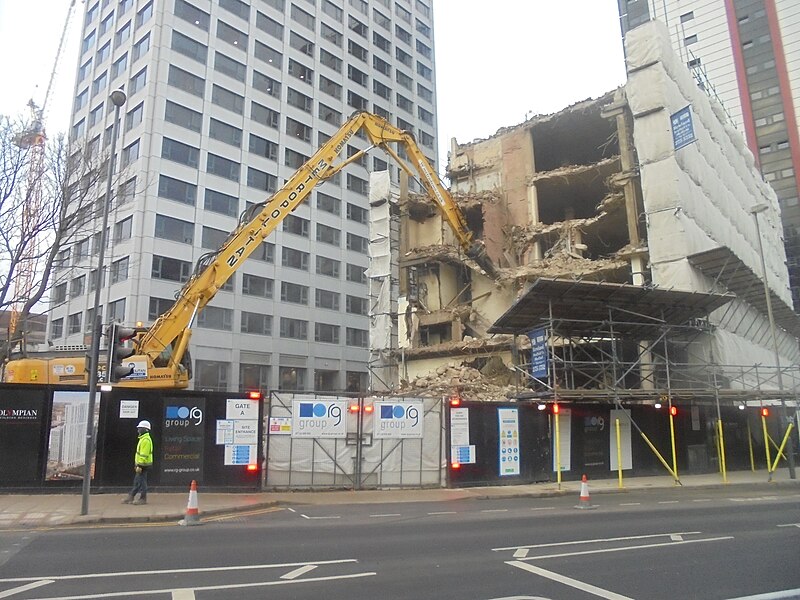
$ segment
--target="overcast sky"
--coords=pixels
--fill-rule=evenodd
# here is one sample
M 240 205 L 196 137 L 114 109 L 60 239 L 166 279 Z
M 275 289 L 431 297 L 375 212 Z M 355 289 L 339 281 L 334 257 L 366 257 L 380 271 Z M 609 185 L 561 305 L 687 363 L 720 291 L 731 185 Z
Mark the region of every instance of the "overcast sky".
M 498 129 L 525 121 L 526 116 L 555 112 L 575 102 L 600 95 L 623 83 L 625 76 L 616 0 L 433 0 L 440 146 L 440 168 L 442 172 L 451 137 L 463 143 L 493 135 Z M 0 82 L 0 115 L 22 115 L 30 98 L 41 104 L 45 94 L 70 0 L 0 0 Z M 77 2 L 46 115 L 49 135 L 68 129 L 83 9 L 81 0 Z

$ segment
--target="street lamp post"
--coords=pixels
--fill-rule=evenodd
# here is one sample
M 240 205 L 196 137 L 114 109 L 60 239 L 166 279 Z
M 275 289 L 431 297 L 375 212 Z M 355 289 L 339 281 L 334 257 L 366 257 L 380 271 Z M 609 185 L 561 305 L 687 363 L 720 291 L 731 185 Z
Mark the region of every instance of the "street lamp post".
M 788 414 L 784 396 L 782 373 L 773 312 L 767 277 L 767 272 L 762 240 L 760 232 L 758 214 L 767 210 L 768 204 L 761 203 L 752 207 L 750 211 L 754 218 L 756 229 L 756 235 L 762 271 L 763 284 L 775 361 L 777 372 L 777 381 L 779 389 L 783 422 L 788 424 Z M 793 438 L 790 434 L 787 443 L 787 459 L 790 479 L 796 479 Z M 765 439 L 764 443 L 768 445 L 769 441 Z
M 97 274 L 93 307 L 93 321 L 90 354 L 90 363 L 88 375 L 88 409 L 85 442 L 85 456 L 83 477 L 81 515 L 87 515 L 89 507 L 89 497 L 91 481 L 91 468 L 94 446 L 94 418 L 95 400 L 99 367 L 99 351 L 102 325 L 101 302 L 101 292 L 103 277 L 105 247 L 107 242 L 107 232 L 115 159 L 117 130 L 121 106 L 126 102 L 126 94 L 121 90 L 114 90 L 110 95 L 110 100 L 115 107 L 114 118 L 111 128 L 111 144 L 106 185 L 106 191 L 102 209 L 102 225 L 100 233 Z

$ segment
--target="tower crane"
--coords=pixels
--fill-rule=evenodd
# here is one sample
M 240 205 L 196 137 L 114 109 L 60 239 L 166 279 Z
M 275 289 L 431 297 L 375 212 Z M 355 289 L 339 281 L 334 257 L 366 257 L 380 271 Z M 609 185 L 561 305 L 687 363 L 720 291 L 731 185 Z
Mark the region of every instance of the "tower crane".
M 40 221 L 43 203 L 42 190 L 42 179 L 45 168 L 45 146 L 46 142 L 45 119 L 48 105 L 76 3 L 76 0 L 71 0 L 64 23 L 58 47 L 46 90 L 41 106 L 37 105 L 32 98 L 28 103 L 31 114 L 31 126 L 16 137 L 15 142 L 18 147 L 29 151 L 28 189 L 21 217 L 21 238 L 25 246 L 17 267 L 18 272 L 15 279 L 13 301 L 8 328 L 9 349 L 13 347 L 22 315 L 35 283 L 37 267 L 37 259 L 41 242 Z M 24 328 L 17 337 L 24 353 Z

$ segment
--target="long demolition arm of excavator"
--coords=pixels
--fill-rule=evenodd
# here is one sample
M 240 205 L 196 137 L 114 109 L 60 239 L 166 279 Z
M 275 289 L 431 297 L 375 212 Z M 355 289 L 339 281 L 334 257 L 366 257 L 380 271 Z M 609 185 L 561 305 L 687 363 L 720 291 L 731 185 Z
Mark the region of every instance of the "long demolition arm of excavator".
M 306 199 L 317 184 L 329 178 L 373 148 L 379 147 L 393 157 L 410 176 L 417 177 L 441 210 L 466 255 L 477 263 L 489 277 L 496 278 L 496 273 L 481 244 L 474 241 L 463 215 L 419 148 L 412 134 L 397 128 L 379 116 L 365 112 L 357 112 L 267 201 L 253 205 L 241 215 L 239 224 L 219 250 L 201 257 L 192 275 L 182 288 L 173 306 L 164 313 L 147 329 L 139 330 L 132 339 L 134 352 L 124 363 L 140 365 L 132 375 L 120 380 L 118 384 L 134 387 L 179 388 L 188 386 L 189 366 L 185 360 L 194 319 L 243 263 L 280 224 L 292 212 Z M 336 163 L 348 142 L 359 130 L 363 130 L 372 146 Z M 411 165 L 402 159 L 393 145 L 403 145 Z M 14 372 L 12 360 L 5 373 Z M 13 379 L 21 382 L 31 382 L 23 377 Z

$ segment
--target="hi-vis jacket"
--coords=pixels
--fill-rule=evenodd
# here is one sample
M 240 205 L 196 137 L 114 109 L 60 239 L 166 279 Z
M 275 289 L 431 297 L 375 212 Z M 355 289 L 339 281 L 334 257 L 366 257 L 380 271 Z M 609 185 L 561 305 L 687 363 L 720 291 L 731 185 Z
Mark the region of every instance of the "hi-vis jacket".
M 153 443 L 149 432 L 144 432 L 143 434 L 139 435 L 138 440 L 135 457 L 135 464 L 138 466 L 152 466 L 153 462 Z

